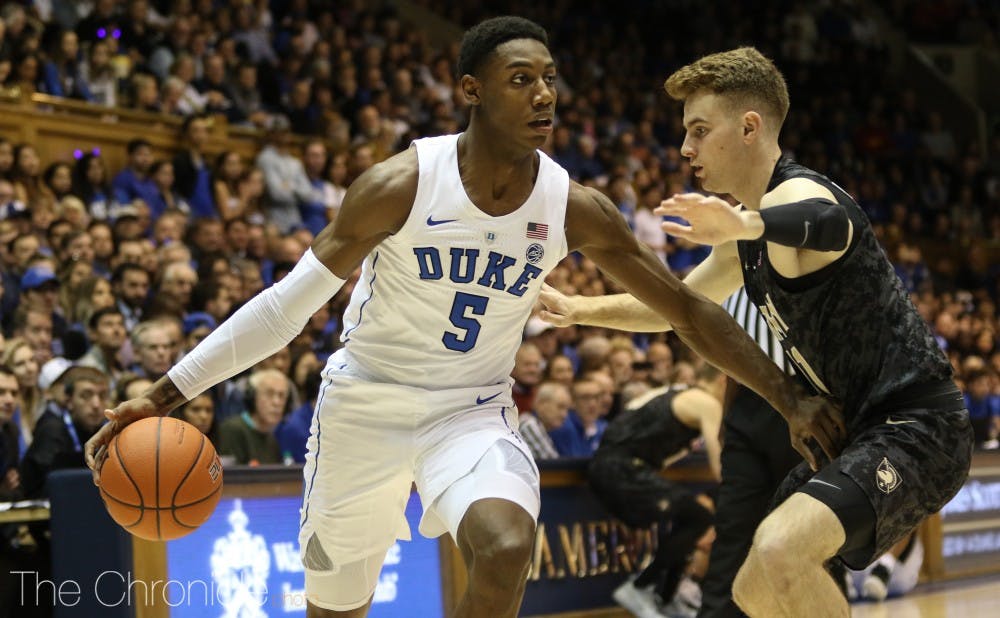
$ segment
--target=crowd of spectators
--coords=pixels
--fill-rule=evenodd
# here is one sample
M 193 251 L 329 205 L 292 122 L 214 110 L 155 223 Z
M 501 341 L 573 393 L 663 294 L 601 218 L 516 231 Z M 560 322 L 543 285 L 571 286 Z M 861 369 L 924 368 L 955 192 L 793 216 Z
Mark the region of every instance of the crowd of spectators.
M 367 10 L 366 3 L 203 1 L 52 2 L 27 7 L 11 2 L 0 8 L 0 82 L 12 88 L 184 116 L 180 148 L 172 157 L 157 159 L 150 144 L 139 136 L 128 143 L 125 169 L 109 169 L 98 151 L 86 151 L 76 160 L 40 161 L 33 144 L 0 139 L 0 308 L 3 330 L 0 359 L 17 379 L 18 403 L 0 425 L 23 461 L 41 461 L 42 470 L 79 457 L 78 444 L 96 429 L 94 411 L 138 394 L 250 297 L 286 274 L 336 212 L 352 179 L 418 137 L 460 131 L 467 116 L 454 73 L 457 44 L 435 49 L 422 29 L 405 23 L 392 10 Z M 690 168 L 677 149 L 683 138 L 680 108 L 662 93 L 662 82 L 672 69 L 708 52 L 750 42 L 775 59 L 789 80 L 793 104 L 783 137 L 785 152 L 843 184 L 867 211 L 897 268 L 955 367 L 985 442 L 995 438 L 1000 427 L 998 268 L 989 256 L 1000 244 L 1000 134 L 991 136 L 989 154 L 954 139 L 941 115 L 924 109 L 906 85 L 890 89 L 886 55 L 867 5 L 830 1 L 813 10 L 800 3 L 766 2 L 753 17 L 741 3 L 641 3 L 643 20 L 599 1 L 483 2 L 476 8 L 427 1 L 423 4 L 464 27 L 497 12 L 521 14 L 547 26 L 560 71 L 558 125 L 546 149 L 576 180 L 608 192 L 639 236 L 681 276 L 705 257 L 706 249 L 665 237 L 651 209 L 672 193 L 696 190 Z M 587 327 L 555 329 L 532 317 L 515 364 L 515 395 L 540 457 L 590 455 L 608 419 L 649 389 L 692 384 L 699 361 L 673 335 L 619 333 Z M 351 280 L 287 348 L 176 412 L 209 434 L 228 461 L 246 464 L 302 462 L 321 366 L 338 345 L 342 314 L 353 285 Z M 554 271 L 547 282 L 567 294 L 598 295 L 618 290 L 589 261 L 573 255 Z M 209 126 L 218 117 L 261 129 L 261 151 L 252 161 L 235 152 L 206 151 Z M 0 459 L 2 489 L 12 495 L 41 494 Z M 39 446 L 38 426 L 50 427 L 58 443 Z
M 960 44 L 973 45 L 995 54 L 1000 54 L 997 37 L 1000 32 L 1000 6 L 996 2 L 976 0 L 972 1 L 956 0 L 894 0 L 885 4 L 887 12 L 894 22 L 902 24 L 909 38 L 915 42 L 937 44 Z

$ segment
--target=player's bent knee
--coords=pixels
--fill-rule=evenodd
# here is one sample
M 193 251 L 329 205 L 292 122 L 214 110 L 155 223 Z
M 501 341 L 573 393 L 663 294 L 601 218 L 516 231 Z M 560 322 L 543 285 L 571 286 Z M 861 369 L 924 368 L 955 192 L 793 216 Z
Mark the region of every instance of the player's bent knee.
M 793 562 L 797 558 L 791 550 L 789 540 L 778 525 L 769 524 L 769 519 L 765 519 L 755 533 L 750 553 L 753 560 L 752 564 L 748 556 L 747 564 L 757 565 L 761 567 L 754 570 L 767 570 L 779 568 L 787 568 L 789 562 Z
M 843 529 L 836 515 L 828 506 L 808 495 L 797 493 L 766 517 L 755 532 L 751 552 L 755 553 L 759 562 L 769 568 L 794 568 L 798 565 L 809 564 L 821 564 L 833 555 L 843 545 L 844 539 Z

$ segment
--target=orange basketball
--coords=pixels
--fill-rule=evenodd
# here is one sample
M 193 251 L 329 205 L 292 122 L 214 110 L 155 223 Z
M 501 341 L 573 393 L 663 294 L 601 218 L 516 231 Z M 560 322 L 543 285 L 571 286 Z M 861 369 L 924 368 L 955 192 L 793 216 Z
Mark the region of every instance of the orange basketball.
M 164 541 L 179 538 L 195 530 L 211 516 L 221 496 L 222 484 L 222 465 L 211 442 L 191 424 L 171 417 L 151 417 L 130 424 L 109 443 L 107 456 L 100 471 L 100 492 L 108 512 L 115 521 L 132 534 L 143 539 Z

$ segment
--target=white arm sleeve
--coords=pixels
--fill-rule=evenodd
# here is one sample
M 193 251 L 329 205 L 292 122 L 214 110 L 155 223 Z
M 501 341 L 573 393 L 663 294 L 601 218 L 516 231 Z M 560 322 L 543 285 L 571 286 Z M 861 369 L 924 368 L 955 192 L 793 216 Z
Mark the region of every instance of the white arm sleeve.
M 190 400 L 212 386 L 239 373 L 280 350 L 301 332 L 310 317 L 342 287 L 344 281 L 333 274 L 309 249 L 291 272 L 278 283 L 263 291 L 248 302 L 201 342 L 176 365 L 168 371 L 168 377 L 185 397 Z

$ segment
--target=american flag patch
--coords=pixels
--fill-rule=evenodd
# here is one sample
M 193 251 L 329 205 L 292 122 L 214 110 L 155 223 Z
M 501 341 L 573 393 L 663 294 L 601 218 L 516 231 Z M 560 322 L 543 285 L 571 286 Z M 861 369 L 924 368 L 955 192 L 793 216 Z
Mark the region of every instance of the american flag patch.
M 540 223 L 530 222 L 527 225 L 526 237 L 530 238 L 546 240 L 548 236 L 548 225 Z

